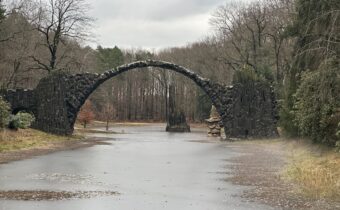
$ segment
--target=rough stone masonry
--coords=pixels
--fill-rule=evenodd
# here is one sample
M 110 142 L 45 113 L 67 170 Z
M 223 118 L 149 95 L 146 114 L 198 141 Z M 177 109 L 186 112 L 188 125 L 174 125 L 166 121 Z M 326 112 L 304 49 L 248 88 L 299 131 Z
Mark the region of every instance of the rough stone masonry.
M 53 73 L 47 77 L 42 79 L 34 90 L 5 90 L 0 93 L 11 105 L 13 114 L 22 110 L 34 113 L 36 120 L 33 125 L 34 128 L 51 133 L 63 135 L 69 135 L 73 133 L 74 126 L 78 112 L 85 101 L 97 87 L 107 80 L 129 70 L 150 67 L 156 67 L 177 72 L 187 77 L 195 82 L 210 98 L 216 108 L 222 119 L 226 136 L 228 138 L 259 138 L 274 137 L 278 135 L 277 130 L 277 105 L 271 85 L 257 82 L 251 82 L 244 84 L 239 83 L 228 86 L 216 83 L 208 79 L 202 77 L 190 70 L 178 65 L 161 61 L 146 60 L 148 61 L 140 61 L 124 65 L 100 74 L 88 73 L 77 74 Z

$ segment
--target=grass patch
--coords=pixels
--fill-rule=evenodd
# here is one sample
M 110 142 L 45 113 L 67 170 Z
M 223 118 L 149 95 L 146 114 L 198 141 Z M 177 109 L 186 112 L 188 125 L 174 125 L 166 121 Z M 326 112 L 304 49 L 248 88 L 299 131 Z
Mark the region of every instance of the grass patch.
M 290 180 L 297 184 L 298 187 L 295 191 L 313 199 L 322 199 L 340 202 L 340 154 L 333 149 L 318 145 L 314 145 L 304 141 L 297 141 L 295 142 L 291 142 L 289 146 L 290 160 L 286 170 L 286 177 Z
M 231 141 L 239 144 L 250 144 L 263 145 L 261 144 L 265 145 L 269 145 L 273 144 L 284 143 L 284 140 L 280 138 L 276 138 L 260 139 L 254 139 L 248 138 L 250 139 L 231 139 Z
M 29 149 L 39 147 L 47 146 L 52 143 L 65 141 L 76 140 L 83 138 L 84 137 L 78 136 L 61 136 L 50 134 L 40 131 L 32 129 L 20 129 L 17 131 L 13 131 L 5 129 L 0 131 L 0 152 L 19 150 L 25 149 Z
M 119 134 L 119 132 L 102 130 L 88 129 L 76 128 L 76 132 L 79 133 L 90 133 L 105 134 Z

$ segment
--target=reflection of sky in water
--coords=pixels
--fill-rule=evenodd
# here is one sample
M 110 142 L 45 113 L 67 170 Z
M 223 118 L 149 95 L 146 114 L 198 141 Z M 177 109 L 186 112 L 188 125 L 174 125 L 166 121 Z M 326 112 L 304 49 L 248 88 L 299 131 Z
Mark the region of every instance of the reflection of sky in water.
M 102 209 L 136 209 L 140 210 L 175 209 L 213 210 L 226 209 L 269 209 L 263 206 L 255 207 L 253 203 L 244 203 L 233 195 L 238 193 L 244 188 L 222 181 L 227 176 L 224 172 L 226 164 L 224 160 L 236 155 L 230 147 L 225 147 L 225 143 L 212 141 L 203 130 L 193 129 L 193 133 L 164 133 L 165 125 L 113 127 L 114 131 L 124 130 L 126 134 L 91 134 L 91 135 L 116 138 L 110 145 L 97 145 L 93 147 L 54 153 L 47 155 L 3 165 L 0 165 L 0 190 L 59 190 L 76 191 L 87 190 L 118 191 L 121 195 L 110 197 L 99 197 L 88 199 L 56 201 L 0 201 L 0 210 L 26 210 L 35 209 L 39 210 L 54 209 L 72 210 L 79 209 L 85 210 Z M 202 143 L 198 141 L 210 141 L 213 143 Z

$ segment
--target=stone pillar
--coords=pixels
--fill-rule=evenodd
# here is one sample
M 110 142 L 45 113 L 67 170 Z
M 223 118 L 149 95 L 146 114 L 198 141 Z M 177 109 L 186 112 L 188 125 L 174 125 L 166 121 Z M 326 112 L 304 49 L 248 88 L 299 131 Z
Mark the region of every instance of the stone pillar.
M 166 131 L 169 132 L 190 132 L 190 126 L 187 124 L 185 115 L 183 111 L 180 111 L 180 110 L 175 101 L 175 97 L 176 93 L 175 88 L 173 85 L 170 85 L 169 90 L 169 112 L 167 122 Z
M 216 106 L 212 106 L 210 114 L 210 118 L 208 119 L 206 119 L 206 121 L 208 128 L 208 136 L 218 137 L 221 136 L 221 128 L 223 127 L 221 122 L 221 118 L 218 113 L 215 107 Z

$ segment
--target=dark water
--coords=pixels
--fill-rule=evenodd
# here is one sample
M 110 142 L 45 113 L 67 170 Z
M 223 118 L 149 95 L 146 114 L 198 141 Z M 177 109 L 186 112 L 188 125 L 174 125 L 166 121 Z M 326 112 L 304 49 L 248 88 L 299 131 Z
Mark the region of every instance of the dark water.
M 205 130 L 193 129 L 193 133 L 164 133 L 165 125 L 154 124 L 144 126 L 114 127 L 115 131 L 124 132 L 124 134 L 98 134 L 94 136 L 108 137 L 113 139 L 108 140 L 109 145 L 98 145 L 88 148 L 59 152 L 26 160 L 0 165 L 0 190 L 28 190 L 71 191 L 88 190 L 117 191 L 121 195 L 96 197 L 85 199 L 77 199 L 54 201 L 32 201 L 0 200 L 0 210 L 6 210 L 62 210 L 99 210 L 104 209 L 135 210 L 156 210 L 160 209 L 183 210 L 262 209 L 271 209 L 268 207 L 245 202 L 235 195 L 240 193 L 243 188 L 224 181 L 227 176 L 226 160 L 239 154 L 225 143 L 218 142 L 206 136 Z

